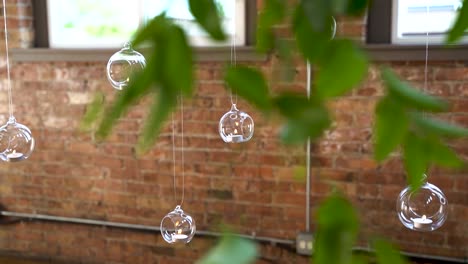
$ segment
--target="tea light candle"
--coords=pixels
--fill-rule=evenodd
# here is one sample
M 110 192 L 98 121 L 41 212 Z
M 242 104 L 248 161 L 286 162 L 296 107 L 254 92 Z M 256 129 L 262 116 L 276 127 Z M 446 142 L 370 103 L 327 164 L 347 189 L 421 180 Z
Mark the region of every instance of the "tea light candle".
M 13 152 L 6 155 L 8 159 L 8 160 L 13 161 L 21 160 L 23 157 L 23 153 L 18 153 L 20 152 L 13 151 Z
M 231 142 L 235 143 L 242 142 L 243 138 L 243 136 L 241 135 L 233 135 L 231 134 L 227 136 L 227 142 Z
M 433 222 L 431 219 L 427 219 L 426 215 L 424 215 L 420 218 L 413 218 L 412 220 L 415 228 L 421 229 L 425 229 L 430 228 Z

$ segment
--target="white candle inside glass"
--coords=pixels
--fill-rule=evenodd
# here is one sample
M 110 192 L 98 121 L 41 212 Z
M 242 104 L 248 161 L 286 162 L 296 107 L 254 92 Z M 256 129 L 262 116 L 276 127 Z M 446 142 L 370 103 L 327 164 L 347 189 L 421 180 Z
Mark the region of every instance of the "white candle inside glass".
M 14 149 L 13 152 L 6 155 L 8 159 L 13 160 L 19 159 L 23 157 L 23 153 L 18 152 L 17 153 Z
M 182 229 L 178 229 L 177 231 L 178 232 L 172 235 L 173 240 L 182 240 L 188 238 L 188 236 L 184 234 L 182 234 Z
M 241 142 L 243 137 L 241 136 L 243 135 L 237 135 L 229 134 L 227 137 L 227 142 Z
M 432 220 L 427 218 L 426 215 L 424 215 L 420 218 L 413 218 L 412 220 L 415 228 L 425 229 L 430 228 L 433 222 Z

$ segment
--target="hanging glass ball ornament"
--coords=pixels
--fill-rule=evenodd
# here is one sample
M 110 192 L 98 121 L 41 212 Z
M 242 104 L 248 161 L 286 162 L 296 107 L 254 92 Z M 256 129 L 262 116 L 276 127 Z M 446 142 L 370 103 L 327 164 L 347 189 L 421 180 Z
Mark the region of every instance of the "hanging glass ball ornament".
M 397 200 L 397 210 L 399 219 L 406 228 L 417 231 L 433 231 L 441 227 L 447 219 L 448 209 L 448 205 L 446 197 L 442 191 L 436 186 L 429 183 L 424 178 L 424 182 L 419 190 L 412 190 L 409 186 L 403 190 L 401 192 Z
M 163 239 L 170 244 L 175 243 L 189 243 L 195 235 L 196 229 L 196 225 L 194 220 L 191 216 L 187 214 L 181 209 L 179 204 L 174 210 L 169 213 L 162 219 L 160 228 Z
M 34 149 L 35 143 L 34 139 L 29 128 L 19 123 L 17 123 L 15 118 L 12 115 L 4 126 L 0 127 L 0 159 L 7 162 L 15 162 L 24 160 L 28 158 L 32 153 Z
M 112 55 L 108 62 L 107 67 L 107 77 L 112 86 L 116 89 L 121 90 L 126 87 L 127 87 L 133 75 L 137 72 L 143 69 L 146 65 L 146 61 L 144 56 L 138 52 L 132 49 L 130 42 L 126 42 L 121 50 Z
M 229 143 L 240 143 L 248 141 L 252 138 L 254 131 L 254 122 L 252 118 L 246 113 L 237 109 L 236 105 L 232 104 L 230 111 L 223 115 L 219 122 L 219 133 L 224 142 Z

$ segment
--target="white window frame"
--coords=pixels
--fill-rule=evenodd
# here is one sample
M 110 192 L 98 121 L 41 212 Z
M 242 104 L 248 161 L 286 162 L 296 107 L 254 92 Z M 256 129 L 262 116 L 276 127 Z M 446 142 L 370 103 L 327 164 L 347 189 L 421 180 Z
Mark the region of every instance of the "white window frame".
M 246 46 L 246 23 L 247 19 L 246 8 L 246 1 L 252 1 L 250 0 L 231 0 L 235 2 L 235 16 L 234 20 L 235 24 L 234 29 L 227 29 L 227 31 L 236 31 L 235 35 L 228 34 L 227 40 L 223 42 L 218 42 L 214 41 L 208 36 L 189 36 L 189 41 L 192 46 L 197 47 L 211 47 L 230 46 L 233 42 L 238 46 Z M 53 5 L 54 1 L 65 1 L 63 0 L 47 0 L 48 31 L 49 45 L 50 48 L 68 49 L 80 49 L 121 48 L 124 41 L 125 42 L 129 40 L 121 40 L 117 41 L 113 40 L 98 42 L 92 44 L 76 42 L 74 40 L 66 39 L 61 39 L 54 30 L 54 23 L 55 19 L 52 14 L 54 10 Z M 139 15 L 140 19 L 139 23 L 140 27 L 148 19 L 144 11 L 143 4 L 146 0 L 132 0 L 135 4 L 139 5 L 140 13 Z M 234 36 L 236 40 L 232 40 Z
M 392 44 L 401 45 L 418 45 L 425 44 L 427 38 L 426 34 L 416 35 L 418 36 L 402 37 L 399 36 L 398 31 L 399 5 L 400 1 L 406 1 L 404 0 L 392 0 L 392 21 L 391 36 L 391 40 Z M 447 35 L 433 35 L 429 34 L 428 40 L 429 44 L 444 44 L 445 39 Z M 461 38 L 460 43 L 468 43 L 468 36 Z M 425 0 L 421 0 L 421 6 L 425 6 Z

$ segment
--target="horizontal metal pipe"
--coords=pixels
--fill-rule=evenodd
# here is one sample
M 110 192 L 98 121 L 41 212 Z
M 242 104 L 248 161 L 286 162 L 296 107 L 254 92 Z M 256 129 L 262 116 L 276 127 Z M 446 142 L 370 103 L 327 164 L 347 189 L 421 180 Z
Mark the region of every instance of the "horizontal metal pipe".
M 160 232 L 160 227 L 144 225 L 132 224 L 106 221 L 77 218 L 55 216 L 39 214 L 22 213 L 6 211 L 0 211 L 0 215 L 19 218 L 27 220 L 31 220 L 46 221 L 68 223 L 80 224 L 98 226 L 110 227 L 134 230 L 145 231 Z M 404 256 L 429 260 L 442 261 L 452 263 L 468 263 L 468 259 L 462 259 L 445 257 L 404 252 L 399 252 Z M 274 244 L 279 244 L 291 246 L 295 246 L 295 241 L 291 240 L 273 238 L 269 237 L 261 237 L 253 235 L 251 236 L 247 235 L 235 234 L 236 236 L 261 242 L 266 242 Z M 224 234 L 218 232 L 206 231 L 197 231 L 195 235 L 213 237 L 220 237 Z M 354 247 L 352 251 L 360 251 L 374 253 L 374 251 L 365 247 Z
M 16 212 L 4 211 L 0 211 L 0 215 L 5 216 L 20 218 L 28 220 L 37 220 L 79 224 L 110 227 L 128 229 L 134 230 L 147 231 L 160 232 L 160 227 L 144 225 L 132 224 L 125 223 L 96 220 L 77 218 L 55 216 L 39 214 L 20 213 Z M 291 245 L 291 246 L 295 244 L 295 241 L 291 240 L 280 239 L 268 237 L 263 237 L 235 234 L 236 236 L 244 238 L 263 242 L 267 242 L 276 244 Z M 218 232 L 206 231 L 196 231 L 196 235 L 214 237 L 220 237 L 224 234 Z

